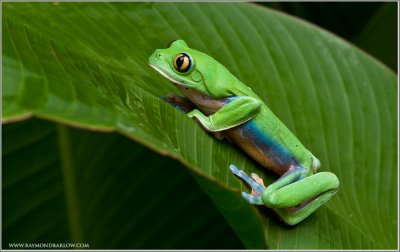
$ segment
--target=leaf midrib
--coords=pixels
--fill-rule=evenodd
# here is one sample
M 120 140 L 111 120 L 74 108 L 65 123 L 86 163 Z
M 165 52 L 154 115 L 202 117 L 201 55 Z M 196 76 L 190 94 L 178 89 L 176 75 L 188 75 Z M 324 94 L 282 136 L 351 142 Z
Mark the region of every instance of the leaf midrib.
M 77 191 L 77 186 L 76 175 L 74 172 L 74 167 L 71 150 L 71 145 L 69 131 L 67 127 L 57 123 L 56 128 L 60 158 L 61 162 L 61 166 L 65 196 L 67 209 L 67 214 L 69 225 L 69 229 L 71 241 L 76 243 L 84 241 L 84 237 L 82 228 L 81 224 L 80 213 L 79 199 Z

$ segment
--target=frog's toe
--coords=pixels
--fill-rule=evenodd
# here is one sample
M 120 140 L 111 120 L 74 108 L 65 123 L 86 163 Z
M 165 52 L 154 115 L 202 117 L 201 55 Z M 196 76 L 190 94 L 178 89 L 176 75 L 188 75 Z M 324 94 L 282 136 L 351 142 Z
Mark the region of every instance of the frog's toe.
M 265 187 L 263 183 L 261 178 L 259 178 L 256 174 L 256 179 L 252 179 L 255 177 L 252 175 L 253 178 L 249 177 L 243 170 L 239 170 L 235 165 L 231 164 L 229 168 L 233 174 L 234 174 L 245 181 L 252 189 L 252 193 L 251 195 L 257 196 L 262 195 L 263 191 L 265 191 Z
M 257 174 L 253 173 L 251 173 L 251 177 L 259 184 L 264 188 L 265 188 L 265 186 L 263 182 L 262 178 L 260 178 Z
M 258 205 L 263 205 L 263 203 L 261 197 L 262 196 L 256 196 L 252 194 L 249 194 L 245 192 L 242 192 L 242 196 L 251 204 Z
M 234 174 L 237 175 L 239 173 L 239 169 L 233 164 L 232 163 L 229 167 L 230 171 Z

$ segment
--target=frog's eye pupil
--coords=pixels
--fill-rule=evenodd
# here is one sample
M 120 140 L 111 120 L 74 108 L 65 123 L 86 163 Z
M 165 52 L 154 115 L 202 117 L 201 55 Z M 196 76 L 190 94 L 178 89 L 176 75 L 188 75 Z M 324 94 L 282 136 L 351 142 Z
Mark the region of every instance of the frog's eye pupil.
M 176 70 L 183 73 L 187 72 L 191 69 L 192 65 L 192 63 L 191 59 L 189 55 L 185 53 L 179 53 L 175 58 L 174 62 L 174 66 Z
M 177 68 L 181 68 L 184 63 L 185 59 L 184 56 L 180 56 L 182 57 L 178 57 L 176 60 L 176 65 L 179 67 Z

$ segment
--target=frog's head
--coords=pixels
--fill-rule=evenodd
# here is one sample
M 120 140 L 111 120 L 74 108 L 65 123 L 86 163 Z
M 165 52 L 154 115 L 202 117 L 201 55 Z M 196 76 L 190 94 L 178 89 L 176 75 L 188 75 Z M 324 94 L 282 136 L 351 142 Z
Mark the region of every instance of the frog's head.
M 157 49 L 149 58 L 149 65 L 162 75 L 181 87 L 194 89 L 204 94 L 208 93 L 202 71 L 201 65 L 206 65 L 205 62 L 209 65 L 211 61 L 204 58 L 210 57 L 209 56 L 188 47 L 185 41 L 181 40 L 175 40 L 169 44 L 168 48 L 164 49 Z

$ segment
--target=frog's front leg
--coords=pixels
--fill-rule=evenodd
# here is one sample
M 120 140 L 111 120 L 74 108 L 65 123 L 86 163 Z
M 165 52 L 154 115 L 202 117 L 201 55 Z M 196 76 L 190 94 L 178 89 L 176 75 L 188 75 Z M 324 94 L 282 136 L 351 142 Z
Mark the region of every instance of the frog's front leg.
M 218 110 L 213 114 L 209 116 L 204 115 L 200 110 L 196 109 L 187 114 L 189 117 L 197 119 L 201 124 L 207 131 L 214 132 L 226 130 L 235 127 L 244 123 L 250 120 L 256 116 L 260 111 L 262 104 L 260 101 L 254 98 L 246 96 L 239 96 L 237 97 L 231 97 L 228 103 Z
M 181 96 L 179 96 L 173 93 L 169 93 L 166 97 L 161 98 L 163 101 L 169 104 L 186 114 L 190 112 L 195 110 L 196 108 L 195 104 L 193 104 L 190 100 L 185 97 Z M 223 140 L 226 136 L 221 132 L 209 132 L 213 134 L 215 138 L 219 140 Z M 198 119 L 194 117 L 194 119 L 199 125 L 203 127 L 203 129 L 207 131 L 207 130 L 203 125 Z
M 185 97 L 179 96 L 173 93 L 167 93 L 169 94 L 165 97 L 161 98 L 163 101 L 171 105 L 176 108 L 182 112 L 187 113 L 195 109 L 195 105 L 188 99 Z
M 263 204 L 268 207 L 272 208 L 280 217 L 285 222 L 290 225 L 295 225 L 307 217 L 333 196 L 336 192 L 339 186 L 339 182 L 337 178 L 333 173 L 327 172 L 322 172 L 309 176 L 305 176 L 306 169 L 299 167 L 292 167 L 275 182 L 266 188 L 261 190 L 261 184 L 255 180 L 251 179 L 247 174 L 239 170 L 232 164 L 229 169 L 236 175 L 244 179 L 253 189 L 258 187 L 259 191 L 258 195 L 253 194 L 242 193 L 243 197 L 250 203 L 259 205 Z

